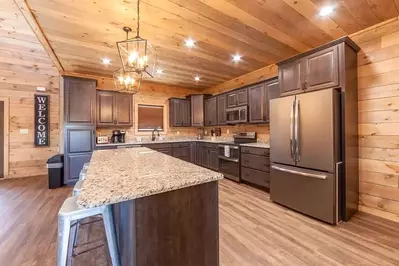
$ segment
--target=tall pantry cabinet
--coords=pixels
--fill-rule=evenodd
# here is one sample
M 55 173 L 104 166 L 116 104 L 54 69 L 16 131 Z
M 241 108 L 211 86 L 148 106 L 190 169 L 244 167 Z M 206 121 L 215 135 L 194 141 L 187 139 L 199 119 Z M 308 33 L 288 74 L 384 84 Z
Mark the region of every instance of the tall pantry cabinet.
M 72 185 L 78 180 L 80 171 L 85 163 L 90 161 L 91 156 L 95 146 L 96 114 L 96 93 L 97 81 L 95 80 L 80 78 L 64 76 L 64 162 L 64 185 Z

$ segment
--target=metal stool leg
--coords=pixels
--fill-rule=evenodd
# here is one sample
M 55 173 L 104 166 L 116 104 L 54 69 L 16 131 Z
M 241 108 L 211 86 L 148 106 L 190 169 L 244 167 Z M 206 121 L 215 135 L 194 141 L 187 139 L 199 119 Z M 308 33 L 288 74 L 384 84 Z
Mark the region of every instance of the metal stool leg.
M 68 246 L 68 253 L 67 262 L 67 266 L 71 266 L 73 257 L 74 247 L 76 243 L 77 234 L 79 225 L 78 221 L 75 221 L 73 225 L 69 228 L 71 228 Z
M 120 261 L 118 249 L 117 245 L 117 241 L 115 227 L 112 214 L 112 210 L 110 205 L 106 206 L 105 207 L 103 213 L 103 218 L 107 241 L 112 263 L 113 266 L 120 266 Z
M 68 247 L 70 231 L 71 221 L 67 218 L 63 217 L 58 219 L 58 239 L 59 239 L 57 247 L 57 266 L 65 266 L 67 262 L 68 252 Z

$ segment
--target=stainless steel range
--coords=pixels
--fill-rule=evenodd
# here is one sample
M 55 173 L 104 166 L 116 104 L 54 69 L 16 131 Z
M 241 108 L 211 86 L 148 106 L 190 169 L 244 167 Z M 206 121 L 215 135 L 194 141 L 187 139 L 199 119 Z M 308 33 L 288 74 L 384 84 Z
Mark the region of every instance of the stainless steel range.
M 240 182 L 240 146 L 239 144 L 256 142 L 256 132 L 240 132 L 238 133 L 234 133 L 233 136 L 234 141 L 230 143 L 229 142 L 225 143 L 219 145 L 219 171 L 224 174 L 224 177 L 235 181 Z

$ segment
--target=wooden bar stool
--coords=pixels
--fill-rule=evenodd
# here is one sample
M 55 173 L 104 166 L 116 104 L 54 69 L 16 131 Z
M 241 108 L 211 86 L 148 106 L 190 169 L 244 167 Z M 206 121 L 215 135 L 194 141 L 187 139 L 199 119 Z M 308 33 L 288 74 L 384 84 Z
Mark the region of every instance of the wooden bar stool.
M 66 198 L 59 211 L 58 216 L 58 235 L 57 258 L 57 266 L 62 266 L 71 265 L 71 261 L 74 254 L 75 231 L 78 230 L 77 224 L 79 220 L 98 215 L 102 215 L 104 223 L 105 232 L 111 259 L 113 266 L 120 266 L 120 260 L 117 245 L 117 241 L 115 228 L 112 214 L 111 205 L 107 205 L 91 208 L 82 208 L 77 205 L 77 196 Z

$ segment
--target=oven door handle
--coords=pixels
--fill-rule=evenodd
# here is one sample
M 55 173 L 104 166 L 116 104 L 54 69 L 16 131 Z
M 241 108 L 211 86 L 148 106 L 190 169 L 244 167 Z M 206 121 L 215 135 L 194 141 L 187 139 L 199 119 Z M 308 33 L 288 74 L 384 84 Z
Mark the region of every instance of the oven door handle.
M 238 163 L 239 161 L 239 159 L 228 158 L 228 157 L 223 156 L 219 156 L 219 159 L 232 162 Z

